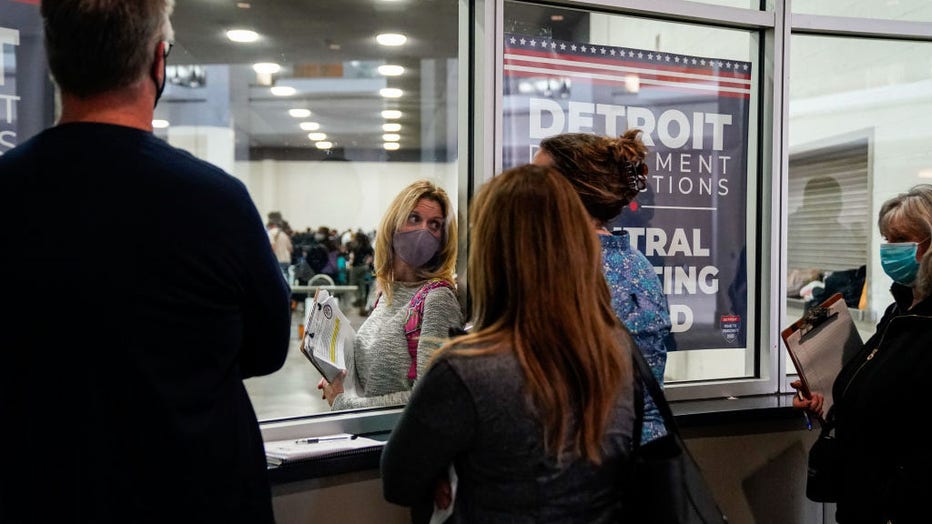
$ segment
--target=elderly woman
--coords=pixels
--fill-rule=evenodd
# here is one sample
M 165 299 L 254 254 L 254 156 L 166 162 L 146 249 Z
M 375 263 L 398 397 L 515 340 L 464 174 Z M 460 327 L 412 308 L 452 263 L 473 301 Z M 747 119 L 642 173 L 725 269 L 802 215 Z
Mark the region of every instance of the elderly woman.
M 904 523 L 929 521 L 927 497 L 932 491 L 932 451 L 926 435 L 912 424 L 928 410 L 928 381 L 932 373 L 932 252 L 929 248 L 932 234 L 932 185 L 918 185 L 884 203 L 879 214 L 879 230 L 887 241 L 879 247 L 882 269 L 893 281 L 891 292 L 894 299 L 877 326 L 876 332 L 857 355 L 845 364 L 835 381 L 832 390 L 834 403 L 827 417 L 835 423 L 835 434 L 840 451 L 836 521 L 840 523 Z M 794 405 L 822 415 L 823 396 L 815 391 L 810 399 L 794 399 Z
M 449 333 L 449 329 L 462 327 L 462 311 L 455 294 L 453 278 L 457 255 L 457 226 L 450 201 L 444 190 L 425 180 L 410 184 L 398 194 L 383 217 L 377 232 L 375 250 L 375 274 L 380 295 L 372 312 L 356 334 L 354 346 L 355 392 L 344 391 L 342 377 L 331 383 L 321 380 L 317 386 L 334 410 L 398 405 L 407 402 L 416 381 L 422 376 L 432 355 Z

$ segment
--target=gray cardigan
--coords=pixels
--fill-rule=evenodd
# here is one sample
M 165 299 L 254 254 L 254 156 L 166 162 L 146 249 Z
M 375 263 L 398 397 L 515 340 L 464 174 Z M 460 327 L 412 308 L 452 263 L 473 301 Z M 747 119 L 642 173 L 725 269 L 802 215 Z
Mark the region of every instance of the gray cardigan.
M 393 284 L 393 299 L 391 303 L 383 296 L 356 334 L 354 345 L 354 362 L 356 382 L 356 394 L 345 393 L 337 395 L 332 406 L 333 410 L 402 405 L 407 402 L 414 384 L 407 376 L 411 360 L 404 331 L 404 325 L 410 301 L 424 282 L 413 285 L 397 283 Z M 448 336 L 450 327 L 460 328 L 463 324 L 461 308 L 453 291 L 445 287 L 433 289 L 427 294 L 423 306 L 420 340 L 417 353 L 417 377 L 422 377 L 433 354 Z

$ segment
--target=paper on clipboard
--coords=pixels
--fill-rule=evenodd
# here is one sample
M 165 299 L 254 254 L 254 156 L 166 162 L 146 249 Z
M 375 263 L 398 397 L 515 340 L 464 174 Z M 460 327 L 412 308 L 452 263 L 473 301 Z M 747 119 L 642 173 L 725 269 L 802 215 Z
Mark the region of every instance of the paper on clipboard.
M 327 290 L 319 289 L 316 293 L 309 309 L 305 323 L 304 337 L 300 347 L 301 351 L 328 382 L 333 382 L 337 375 L 348 368 L 353 359 L 353 347 L 355 332 L 350 323 L 339 307 L 338 299 L 330 294 Z M 347 389 L 347 379 L 344 379 L 344 389 Z
M 824 398 L 823 413 L 827 413 L 833 403 L 832 386 L 844 363 L 860 350 L 863 343 L 841 293 L 836 293 L 817 307 L 822 309 L 810 312 L 780 333 L 801 381 L 803 394 L 807 396 L 814 391 L 822 394 Z

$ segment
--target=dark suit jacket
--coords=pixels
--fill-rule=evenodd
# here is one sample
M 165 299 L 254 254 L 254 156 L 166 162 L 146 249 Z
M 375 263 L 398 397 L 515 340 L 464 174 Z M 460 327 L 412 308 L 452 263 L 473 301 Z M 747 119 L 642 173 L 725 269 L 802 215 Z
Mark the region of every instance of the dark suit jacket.
M 0 522 L 14 522 L 271 522 L 272 514 L 262 442 L 254 412 L 242 381 L 246 377 L 271 373 L 283 366 L 291 323 L 288 293 L 259 215 L 243 184 L 223 171 L 161 141 L 148 132 L 112 125 L 80 123 L 55 126 L 0 157 L 0 276 L 3 280 L 0 304 L 5 312 L 0 330 L 0 419 L 3 423 L 0 469 Z

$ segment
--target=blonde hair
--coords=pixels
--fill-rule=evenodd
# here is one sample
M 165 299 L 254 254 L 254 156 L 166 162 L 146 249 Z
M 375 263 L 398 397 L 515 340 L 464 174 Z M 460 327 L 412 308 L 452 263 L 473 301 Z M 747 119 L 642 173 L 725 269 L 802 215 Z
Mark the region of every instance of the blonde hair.
M 622 385 L 631 377 L 630 341 L 612 309 L 610 295 L 602 273 L 600 245 L 584 218 L 586 213 L 575 191 L 561 175 L 547 167 L 527 165 L 505 171 L 482 187 L 472 204 L 471 221 L 472 248 L 468 255 L 474 331 L 447 344 L 442 350 L 468 355 L 513 351 L 525 376 L 525 387 L 539 414 L 547 451 L 559 457 L 566 448 L 596 464 L 601 461 L 603 439 Z
M 878 229 L 885 238 L 890 238 L 906 235 L 930 242 L 932 235 L 932 184 L 920 184 L 884 202 L 878 216 Z M 932 245 L 922 257 L 914 288 L 917 298 L 924 298 L 932 295 Z
M 444 190 L 427 180 L 418 180 L 403 189 L 394 199 L 384 214 L 377 230 L 374 249 L 374 263 L 377 285 L 390 305 L 392 298 L 394 256 L 393 241 L 394 234 L 403 227 L 408 217 L 421 199 L 428 199 L 438 204 L 444 217 L 444 227 L 441 237 L 441 245 L 436 255 L 422 267 L 415 269 L 417 278 L 423 280 L 439 278 L 453 285 L 458 248 L 458 234 L 456 218 L 449 198 Z

